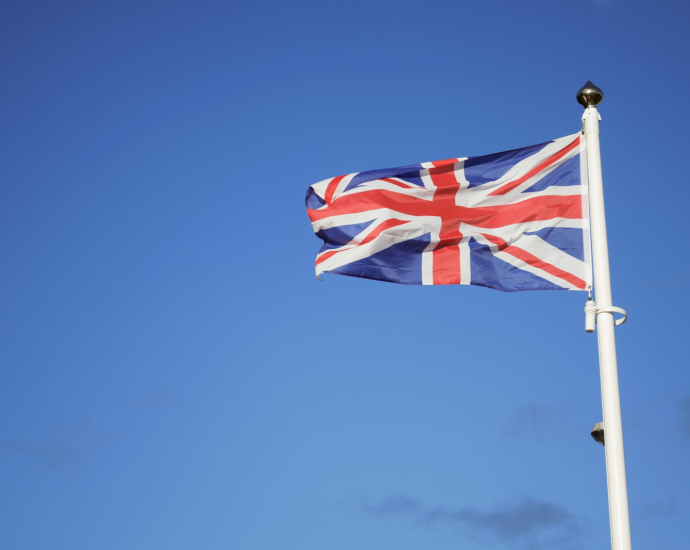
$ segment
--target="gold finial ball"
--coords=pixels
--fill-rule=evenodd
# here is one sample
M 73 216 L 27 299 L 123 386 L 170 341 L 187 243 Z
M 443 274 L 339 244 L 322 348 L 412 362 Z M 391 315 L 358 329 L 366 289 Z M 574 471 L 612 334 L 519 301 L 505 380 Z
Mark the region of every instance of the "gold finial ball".
M 592 106 L 598 105 L 603 99 L 604 95 L 602 90 L 596 86 L 590 81 L 589 81 L 577 92 L 577 101 L 586 108 Z

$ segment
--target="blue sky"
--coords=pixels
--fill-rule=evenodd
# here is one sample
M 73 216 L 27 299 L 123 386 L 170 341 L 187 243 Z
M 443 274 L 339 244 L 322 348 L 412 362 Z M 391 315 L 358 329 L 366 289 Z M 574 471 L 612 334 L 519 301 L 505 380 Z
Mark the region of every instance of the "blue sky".
M 587 79 L 604 89 L 601 133 L 614 303 L 628 310 L 629 322 L 617 330 L 633 545 L 673 550 L 687 548 L 683 518 L 690 514 L 690 381 L 687 346 L 690 266 L 678 242 L 686 230 L 689 33 L 687 4 L 668 1 L 308 2 L 247 4 L 228 2 L 24 2 L 5 5 L 0 23 L 0 145 L 0 539 L 2 549 L 131 549 L 335 550 L 560 549 L 606 548 L 609 540 L 604 452 L 588 435 L 601 413 L 596 337 L 584 333 L 583 292 L 503 293 L 477 287 L 411 287 L 333 276 L 316 281 L 312 266 L 320 242 L 313 234 L 302 202 L 308 185 L 334 175 L 453 157 L 481 155 L 534 144 L 578 132 L 582 110 L 574 95 Z

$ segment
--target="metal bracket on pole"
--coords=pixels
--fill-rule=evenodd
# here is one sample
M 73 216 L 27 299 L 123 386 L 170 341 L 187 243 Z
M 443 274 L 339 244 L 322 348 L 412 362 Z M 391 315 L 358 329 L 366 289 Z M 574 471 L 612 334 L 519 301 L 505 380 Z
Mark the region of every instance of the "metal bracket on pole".
M 586 318 L 586 332 L 590 333 L 594 332 L 597 316 L 602 313 L 618 313 L 622 315 L 622 317 L 614 321 L 615 325 L 617 326 L 621 325 L 627 321 L 627 313 L 624 309 L 614 306 L 598 308 L 594 301 L 590 300 L 586 302 L 584 313 Z
M 622 315 L 622 318 L 615 320 L 615 325 L 617 326 L 621 325 L 626 322 L 627 318 L 627 313 L 624 309 L 617 307 L 612 306 L 605 308 L 597 308 L 597 316 L 601 313 L 618 313 Z

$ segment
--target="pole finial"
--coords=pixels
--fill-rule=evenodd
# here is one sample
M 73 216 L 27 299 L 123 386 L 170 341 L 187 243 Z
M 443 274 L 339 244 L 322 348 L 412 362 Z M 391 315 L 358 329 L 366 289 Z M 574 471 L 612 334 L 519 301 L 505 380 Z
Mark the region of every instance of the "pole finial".
M 586 108 L 598 105 L 603 99 L 604 95 L 602 90 L 596 86 L 590 81 L 589 81 L 577 92 L 577 101 Z

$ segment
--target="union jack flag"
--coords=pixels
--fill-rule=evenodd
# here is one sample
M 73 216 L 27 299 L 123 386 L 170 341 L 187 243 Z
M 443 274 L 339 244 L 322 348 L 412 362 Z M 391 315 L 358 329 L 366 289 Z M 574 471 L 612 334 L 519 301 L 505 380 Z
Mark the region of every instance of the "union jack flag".
M 507 291 L 555 289 L 585 290 L 592 287 L 586 158 L 586 141 L 580 133 L 533 146 L 479 157 L 456 158 L 395 168 L 353 173 L 324 180 L 311 186 L 306 197 L 307 210 L 316 235 L 325 241 L 316 259 L 316 276 L 328 272 L 406 284 L 471 284 Z

